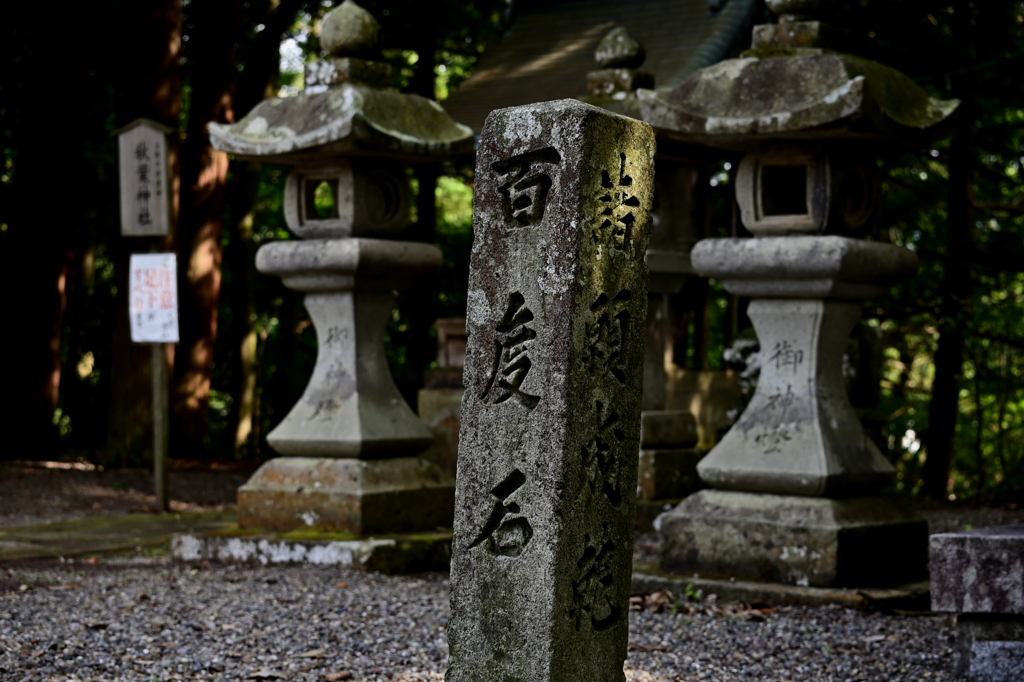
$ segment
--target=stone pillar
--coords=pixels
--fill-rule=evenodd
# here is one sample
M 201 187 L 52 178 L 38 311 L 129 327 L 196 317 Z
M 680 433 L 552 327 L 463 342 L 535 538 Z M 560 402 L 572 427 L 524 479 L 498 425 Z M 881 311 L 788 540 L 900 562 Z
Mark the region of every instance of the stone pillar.
M 431 430 L 434 440 L 430 448 L 423 454 L 424 458 L 435 463 L 453 478 L 456 473 L 461 407 L 463 393 L 463 371 L 466 349 L 466 318 L 439 318 L 437 322 L 438 368 L 426 370 L 424 377 L 424 388 L 417 393 L 419 419 Z
M 954 674 L 959 678 L 989 682 L 1018 682 L 1024 673 L 1024 524 L 931 535 L 930 542 L 932 611 L 958 614 L 957 619 Z
M 491 112 L 481 136 L 477 159 L 473 251 L 468 298 L 469 345 L 466 363 L 452 567 L 449 682 L 500 680 L 622 682 L 626 651 L 644 348 L 648 274 L 642 260 L 649 239 L 653 178 L 654 134 L 647 125 L 570 99 Z

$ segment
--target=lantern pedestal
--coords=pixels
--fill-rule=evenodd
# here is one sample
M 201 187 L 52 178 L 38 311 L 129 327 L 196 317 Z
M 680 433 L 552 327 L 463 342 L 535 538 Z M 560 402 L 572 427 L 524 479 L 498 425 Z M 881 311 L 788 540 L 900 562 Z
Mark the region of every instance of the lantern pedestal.
M 441 266 L 441 252 L 432 245 L 372 239 L 352 238 L 276 242 L 260 247 L 255 264 L 262 273 L 281 277 L 286 287 L 307 292 L 305 303 L 317 333 L 318 347 L 317 361 L 304 395 L 266 439 L 283 457 L 267 462 L 239 491 L 239 525 L 285 531 L 306 525 L 358 534 L 426 530 L 451 524 L 454 506 L 454 481 L 434 464 L 415 456 L 431 445 L 432 435 L 401 397 L 391 377 L 384 350 L 384 330 L 394 305 L 394 291 L 409 287 L 416 277 Z
M 854 497 L 842 499 L 753 493 L 706 489 L 692 495 L 656 520 L 662 543 L 659 567 L 666 571 L 709 578 L 762 581 L 808 586 L 888 587 L 927 579 L 928 523 L 897 500 L 879 496 Z

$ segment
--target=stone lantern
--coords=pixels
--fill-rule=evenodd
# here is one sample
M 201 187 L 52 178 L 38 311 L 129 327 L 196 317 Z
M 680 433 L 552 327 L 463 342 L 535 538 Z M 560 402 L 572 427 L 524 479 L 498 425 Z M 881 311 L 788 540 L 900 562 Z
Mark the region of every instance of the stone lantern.
M 874 171 L 877 146 L 921 143 L 938 133 L 959 103 L 933 100 L 906 76 L 883 65 L 831 51 L 833 31 L 813 15 L 837 4 L 827 0 L 768 0 L 769 7 L 781 16 L 778 24 L 755 27 L 753 48 L 740 57 L 701 70 L 670 92 L 640 91 L 642 118 L 682 143 L 745 152 L 736 180 L 736 197 L 744 226 L 755 235 L 752 239 L 705 239 L 691 252 L 695 270 L 719 279 L 730 294 L 752 298 L 748 311 L 760 343 L 761 375 L 753 398 L 733 428 L 697 467 L 702 480 L 714 488 L 697 493 L 660 518 L 662 568 L 711 577 L 763 580 L 808 585 L 876 585 L 925 578 L 927 555 L 927 524 L 915 514 L 879 492 L 892 478 L 894 469 L 865 434 L 847 396 L 842 373 L 843 353 L 864 301 L 917 272 L 915 253 L 889 243 L 863 240 L 875 217 L 880 188 Z
M 441 266 L 443 256 L 435 246 L 395 239 L 409 222 L 410 195 L 405 165 L 473 151 L 473 131 L 453 121 L 434 101 L 388 89 L 391 66 L 369 59 L 379 30 L 375 18 L 351 0 L 347 0 L 323 19 L 321 42 L 329 57 L 306 67 L 304 91 L 296 96 L 263 101 L 235 125 L 210 125 L 213 145 L 240 158 L 294 166 L 285 188 L 285 218 L 297 240 L 268 243 L 257 252 L 256 264 L 261 273 L 281 277 L 286 287 L 306 292 L 305 303 L 317 333 L 318 353 L 312 377 L 301 399 L 267 438 L 281 456 L 263 465 L 239 491 L 239 525 L 281 530 L 310 526 L 362 534 L 424 530 L 452 524 L 455 483 L 446 473 L 417 455 L 431 443 L 431 435 L 398 393 L 387 365 L 383 342 L 385 326 L 394 306 L 395 294 Z

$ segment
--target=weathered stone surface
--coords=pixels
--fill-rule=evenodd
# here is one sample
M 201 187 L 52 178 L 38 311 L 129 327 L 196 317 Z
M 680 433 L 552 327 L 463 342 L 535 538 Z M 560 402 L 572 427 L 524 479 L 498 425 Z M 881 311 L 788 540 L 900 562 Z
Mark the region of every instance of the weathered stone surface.
M 384 62 L 373 61 L 349 57 L 330 58 L 306 64 L 304 68 L 304 90 L 311 92 L 320 92 L 330 87 L 343 83 L 361 83 L 380 88 L 390 86 L 392 77 L 392 66 Z
M 766 3 L 771 11 L 778 15 L 795 14 L 810 14 L 815 12 L 819 9 L 820 0 L 766 0 Z
M 231 564 L 336 566 L 390 574 L 448 570 L 451 552 L 451 532 L 419 533 L 381 538 L 352 539 L 351 534 L 326 531 L 279 533 L 246 532 L 236 530 L 235 532 L 215 533 L 177 533 L 171 539 L 171 556 L 176 562 L 197 563 L 205 560 Z
M 959 100 L 933 100 L 906 75 L 880 64 L 847 55 L 825 54 L 779 57 L 776 47 L 771 55 L 726 60 L 696 72 L 671 93 L 641 89 L 638 93 L 643 120 L 667 131 L 670 136 L 688 142 L 741 149 L 751 148 L 757 139 L 814 137 L 825 127 L 833 138 L 897 139 L 909 145 L 921 140 L 925 132 L 948 120 L 959 104 Z
M 747 310 L 761 343 L 761 373 L 754 395 L 734 427 L 697 467 L 703 480 L 713 487 L 794 495 L 840 495 L 865 494 L 882 488 L 894 474 L 894 469 L 864 432 L 850 404 L 842 373 L 842 355 L 849 335 L 860 316 L 860 304 L 831 301 L 787 299 L 754 299 Z
M 808 586 L 855 586 L 896 585 L 923 579 L 926 575 L 927 551 L 927 523 L 894 499 L 879 497 L 832 499 L 760 494 L 705 489 L 686 498 L 680 505 L 659 517 L 656 523 L 661 536 L 661 569 L 688 575 L 698 572 L 702 577 L 746 579 Z
M 862 230 L 873 221 L 878 206 L 879 186 L 875 162 L 859 155 L 856 150 L 840 147 L 829 152 L 821 144 L 780 144 L 750 152 L 741 160 L 736 177 L 736 196 L 742 222 L 750 232 L 759 237 L 785 235 L 856 232 Z
M 815 47 L 836 49 L 848 42 L 845 35 L 829 25 L 819 21 L 794 21 L 774 24 L 766 24 L 753 27 L 752 46 L 753 50 L 776 47 L 807 48 Z
M 646 51 L 637 39 L 633 37 L 625 27 L 619 26 L 609 31 L 599 43 L 595 51 L 595 60 L 602 69 L 635 69 L 642 65 L 646 56 Z
M 678 577 L 661 575 L 652 567 L 637 564 L 632 574 L 633 595 L 647 595 L 667 589 L 674 595 L 684 595 L 688 589 L 699 590 L 705 595 L 716 594 L 719 602 L 738 602 L 746 604 L 764 604 L 770 606 L 819 606 L 835 604 L 848 608 L 863 610 L 896 609 L 911 611 L 927 611 L 928 582 L 921 582 L 897 588 L 866 588 L 804 587 L 781 584 L 735 580 L 714 580 L 689 576 Z
M 267 437 L 268 444 L 283 455 L 374 458 L 417 453 L 431 444 L 433 435 L 412 412 L 395 386 L 388 367 L 383 344 L 384 331 L 394 305 L 394 296 L 392 292 L 364 293 L 344 292 L 306 295 L 305 304 L 316 329 L 318 345 L 317 360 L 311 379 L 303 395 L 286 417 Z
M 972 682 L 1019 682 L 1024 674 L 1024 641 L 975 641 L 971 648 L 969 677 Z
M 639 500 L 676 500 L 703 487 L 697 472 L 697 464 L 707 454 L 707 450 L 689 447 L 687 448 L 645 448 L 640 450 L 639 457 L 638 482 L 637 495 Z
M 968 677 L 971 681 L 984 680 L 994 682 L 1018 682 L 1024 667 L 1019 662 L 1024 651 L 1024 616 L 983 613 L 962 613 L 957 616 L 956 631 L 954 674 L 960 677 Z
M 371 14 L 352 0 L 346 0 L 342 4 L 327 13 L 322 20 L 320 37 L 321 47 L 333 56 L 342 56 L 365 52 L 376 45 L 380 25 Z
M 400 291 L 412 285 L 416 278 L 439 268 L 442 263 L 442 254 L 435 246 L 426 244 L 375 239 L 354 238 L 321 240 L 272 242 L 261 247 L 256 256 L 256 267 L 263 274 L 279 276 L 289 288 L 309 292 L 335 292 L 351 290 L 374 292 Z
M 331 167 L 297 168 L 289 176 L 285 187 L 284 210 L 287 225 L 294 234 L 302 239 L 335 238 L 397 234 L 408 225 L 411 196 L 404 170 L 397 163 L 380 160 L 340 158 Z M 333 207 L 328 215 L 320 216 L 316 206 L 316 192 L 326 185 L 333 200 Z M 403 258 L 407 254 L 396 252 L 396 256 Z
M 375 533 L 413 532 L 451 526 L 453 510 L 454 481 L 435 465 L 419 457 L 404 457 L 376 460 L 287 457 L 278 457 L 264 464 L 238 491 L 239 526 L 284 531 L 305 527 L 345 531 L 357 536 Z
M 831 236 L 812 237 L 793 236 L 744 239 L 710 239 L 699 242 L 691 254 L 694 269 L 705 276 L 721 279 L 726 290 L 735 295 L 763 298 L 800 298 L 863 299 L 881 295 L 890 284 L 910 277 L 917 272 L 918 260 L 914 252 L 891 244 Z
M 672 409 L 685 409 L 695 416 L 697 422 L 698 448 L 710 449 L 719 441 L 719 434 L 724 434 L 736 419 L 729 416 L 734 411 L 737 415 L 742 407 L 742 395 L 738 381 L 738 373 L 734 370 L 702 371 L 681 368 L 674 365 L 667 370 L 666 407 Z
M 932 610 L 945 612 L 1007 614 L 1024 615 L 1024 524 L 977 529 L 970 531 L 931 535 L 930 542 L 932 593 Z
M 326 158 L 374 153 L 415 159 L 473 152 L 473 130 L 451 119 L 438 103 L 425 98 L 353 83 L 343 83 L 322 92 L 300 92 L 297 96 L 264 100 L 236 124 L 209 124 L 211 144 L 242 159 L 268 161 L 293 165 L 322 164 Z
M 634 69 L 620 68 L 610 68 L 588 72 L 587 80 L 587 92 L 591 95 L 607 95 L 619 92 L 629 92 L 641 88 L 654 88 L 654 78 L 652 74 L 641 72 Z
M 697 443 L 696 421 L 691 413 L 681 410 L 645 410 L 641 416 L 641 447 L 646 448 L 666 447 L 675 448 L 691 447 Z
M 434 438 L 432 445 L 421 456 L 437 465 L 448 474 L 454 478 L 457 468 L 459 433 L 461 422 L 461 404 L 464 393 L 463 388 L 433 388 L 427 387 L 418 392 L 417 415 L 433 434 Z
M 477 159 L 473 249 L 468 299 L 469 347 L 466 362 L 466 392 L 463 404 L 453 555 L 449 682 L 498 680 L 622 682 L 627 640 L 627 617 L 637 470 L 645 314 L 647 309 L 646 270 L 642 259 L 649 239 L 653 181 L 654 136 L 649 126 L 570 99 L 492 112 L 482 132 Z

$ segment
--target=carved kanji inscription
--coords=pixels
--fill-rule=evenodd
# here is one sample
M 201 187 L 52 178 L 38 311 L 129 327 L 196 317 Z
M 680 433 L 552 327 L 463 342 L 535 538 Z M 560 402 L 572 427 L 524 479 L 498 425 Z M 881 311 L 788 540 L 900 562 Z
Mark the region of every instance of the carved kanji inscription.
M 525 304 L 525 298 L 517 292 L 510 295 L 506 312 L 496 328 L 498 337 L 495 341 L 493 369 L 488 382 L 481 396 L 485 402 L 492 404 L 502 403 L 512 398 L 521 405 L 530 410 L 534 409 L 540 400 L 538 396 L 526 393 L 521 388 L 532 366 L 532 362 L 529 356 L 529 345 L 536 337 L 536 332 L 527 324 L 535 318 L 532 312 Z
M 491 491 L 493 496 L 497 499 L 491 514 L 477 538 L 470 544 L 471 548 L 484 544 L 488 552 L 497 556 L 519 556 L 533 537 L 533 527 L 521 512 L 521 507 L 517 498 L 518 492 L 526 481 L 525 475 L 517 469 L 512 471 L 502 482 Z
M 554 147 L 550 147 L 517 156 L 492 164 L 492 169 L 503 178 L 498 190 L 504 199 L 503 204 L 507 218 L 525 227 L 538 224 L 542 219 L 547 202 L 549 192 L 553 183 L 552 174 L 562 158 Z

